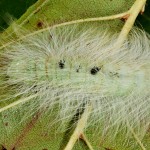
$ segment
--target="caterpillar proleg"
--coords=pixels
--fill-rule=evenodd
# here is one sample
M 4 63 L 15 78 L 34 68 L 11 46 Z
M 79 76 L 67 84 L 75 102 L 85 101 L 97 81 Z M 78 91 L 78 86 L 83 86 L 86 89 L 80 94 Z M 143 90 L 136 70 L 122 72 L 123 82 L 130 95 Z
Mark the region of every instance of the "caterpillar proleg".
M 150 121 L 150 93 L 149 89 L 150 85 L 150 79 L 149 75 L 150 71 L 150 36 L 139 29 L 133 29 L 128 38 L 119 48 L 116 43 L 118 35 L 117 33 L 112 35 L 106 31 L 98 31 L 98 28 L 79 29 L 75 26 L 72 27 L 58 28 L 34 35 L 12 44 L 6 47 L 2 55 L 4 59 L 0 60 L 3 65 L 1 72 L 1 78 L 7 77 L 2 83 L 0 89 L 10 89 L 13 94 L 12 99 L 16 98 L 20 100 L 20 105 L 16 105 L 15 107 L 20 107 L 22 99 L 30 97 L 33 95 L 37 94 L 34 98 L 28 99 L 30 106 L 30 112 L 42 109 L 48 111 L 54 109 L 57 104 L 58 108 L 58 120 L 63 122 L 70 120 L 75 114 L 77 109 L 84 104 L 90 103 L 92 106 L 92 110 L 90 114 L 90 118 L 87 124 L 87 128 L 96 124 L 97 129 L 102 128 L 102 124 L 107 120 L 108 124 L 103 130 L 104 131 L 108 128 L 115 127 L 116 133 L 120 130 L 125 128 L 128 129 L 127 121 L 132 128 L 136 130 L 139 136 L 143 137 L 149 127 Z M 1 101 L 6 100 L 1 98 Z

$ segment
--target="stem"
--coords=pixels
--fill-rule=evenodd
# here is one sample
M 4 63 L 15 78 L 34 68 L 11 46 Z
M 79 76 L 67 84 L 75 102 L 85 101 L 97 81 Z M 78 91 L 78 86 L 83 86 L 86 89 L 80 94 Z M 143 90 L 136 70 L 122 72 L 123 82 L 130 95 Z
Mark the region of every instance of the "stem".
M 21 99 L 10 104 L 2 108 L 0 108 L 0 112 L 2 112 L 6 110 L 16 106 L 22 103 L 29 101 L 29 100 L 34 98 L 38 95 L 37 94 L 33 94 L 35 95 L 32 95 L 26 98 Z
M 87 122 L 90 110 L 91 110 L 91 106 L 88 106 L 82 115 L 80 119 L 77 124 L 76 128 L 69 141 L 67 145 L 64 150 L 71 150 L 74 146 L 76 142 L 79 138 L 81 134 L 82 134 Z
M 129 11 L 129 17 L 126 22 L 123 28 L 122 29 L 122 30 L 118 38 L 118 39 L 117 43 L 118 41 L 120 45 L 122 44 L 127 37 L 128 34 L 132 28 L 137 17 L 140 12 L 140 10 L 141 12 L 144 6 L 145 6 L 146 0 L 136 0 L 135 2 Z
M 90 18 L 75 20 L 71 21 L 58 24 L 48 27 L 39 30 L 24 36 L 23 36 L 17 40 L 15 41 L 10 42 L 0 47 L 0 49 L 2 49 L 10 45 L 11 44 L 12 44 L 20 40 L 22 40 L 29 37 L 37 34 L 48 30 L 51 29 L 64 26 L 76 24 L 87 22 L 93 22 L 100 21 L 111 20 L 124 17 L 124 16 L 129 15 L 129 11 L 126 12 L 114 15 L 102 17 Z

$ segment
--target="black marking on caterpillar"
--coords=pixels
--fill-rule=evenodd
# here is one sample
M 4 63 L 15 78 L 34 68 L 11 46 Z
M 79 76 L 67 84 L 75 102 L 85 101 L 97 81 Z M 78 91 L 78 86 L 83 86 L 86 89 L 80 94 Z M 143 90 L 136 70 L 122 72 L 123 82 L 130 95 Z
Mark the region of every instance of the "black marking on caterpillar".
M 79 66 L 76 70 L 77 74 L 81 68 L 80 64 Z
M 92 75 L 96 75 L 100 70 L 102 68 L 96 67 L 94 66 L 90 71 L 90 72 Z
M 51 33 L 49 37 L 51 41 L 52 38 L 53 40 L 53 35 Z
M 62 69 L 64 69 L 65 65 L 65 61 L 64 60 L 60 60 L 58 64 L 59 64 L 59 68 Z

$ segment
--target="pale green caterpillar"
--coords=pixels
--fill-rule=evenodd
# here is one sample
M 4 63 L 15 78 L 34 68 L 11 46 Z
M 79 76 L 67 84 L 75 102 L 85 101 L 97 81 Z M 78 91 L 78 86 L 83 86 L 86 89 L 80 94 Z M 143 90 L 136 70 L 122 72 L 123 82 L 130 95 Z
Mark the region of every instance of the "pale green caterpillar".
M 105 31 L 100 31 L 92 28 L 79 30 L 74 26 L 70 28 L 66 27 L 61 29 L 51 29 L 47 32 L 44 32 L 37 35 L 26 38 L 25 39 L 7 47 L 3 56 L 5 59 L 1 62 L 5 64 L 0 74 L 8 77 L 2 84 L 1 88 L 10 87 L 13 92 L 13 98 L 18 97 L 21 99 L 36 95 L 33 99 L 31 97 L 31 111 L 36 108 L 36 110 L 43 108 L 50 110 L 52 110 L 56 104 L 59 106 L 58 115 L 60 120 L 65 121 L 71 119 L 79 108 L 84 104 L 90 103 L 93 108 L 87 126 L 95 125 L 100 126 L 107 117 L 109 124 L 107 128 L 115 126 L 118 131 L 120 126 L 126 127 L 127 120 L 132 127 L 137 129 L 139 135 L 143 136 L 148 128 L 150 123 L 150 99 L 149 95 L 150 79 L 149 75 L 150 71 L 150 37 L 145 32 L 138 29 L 133 29 L 128 38 L 123 45 L 118 47 L 116 41 L 118 34 L 112 35 Z

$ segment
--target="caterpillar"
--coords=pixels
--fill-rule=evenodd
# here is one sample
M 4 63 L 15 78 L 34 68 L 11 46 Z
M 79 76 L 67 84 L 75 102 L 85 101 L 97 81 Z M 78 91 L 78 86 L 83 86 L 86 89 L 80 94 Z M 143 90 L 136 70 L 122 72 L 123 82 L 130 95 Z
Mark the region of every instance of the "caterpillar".
M 8 77 L 2 80 L 1 89 L 9 89 L 13 93 L 11 99 L 19 99 L 20 101 L 25 98 L 29 98 L 30 109 L 29 114 L 40 109 L 45 109 L 46 111 L 53 110 L 57 104 L 58 108 L 58 119 L 64 122 L 70 120 L 81 106 L 84 108 L 87 103 L 92 104 L 92 109 L 88 123 L 87 128 L 94 125 L 99 129 L 107 117 L 108 124 L 107 128 L 115 127 L 117 132 L 119 128 L 127 128 L 126 121 L 128 121 L 133 128 L 136 129 L 140 136 L 144 136 L 150 124 L 150 94 L 149 96 L 150 79 L 149 75 L 150 71 L 150 35 L 139 29 L 132 29 L 132 30 L 128 38 L 122 45 L 118 47 L 116 41 L 118 33 L 113 35 L 105 31 L 101 31 L 97 28 L 84 28 L 79 30 L 75 25 L 70 27 L 50 29 L 47 31 L 29 37 L 8 46 L 1 52 L 2 58 L 0 63 L 4 65 L 1 68 L 1 78 Z M 1 101 L 7 100 L 1 98 Z

